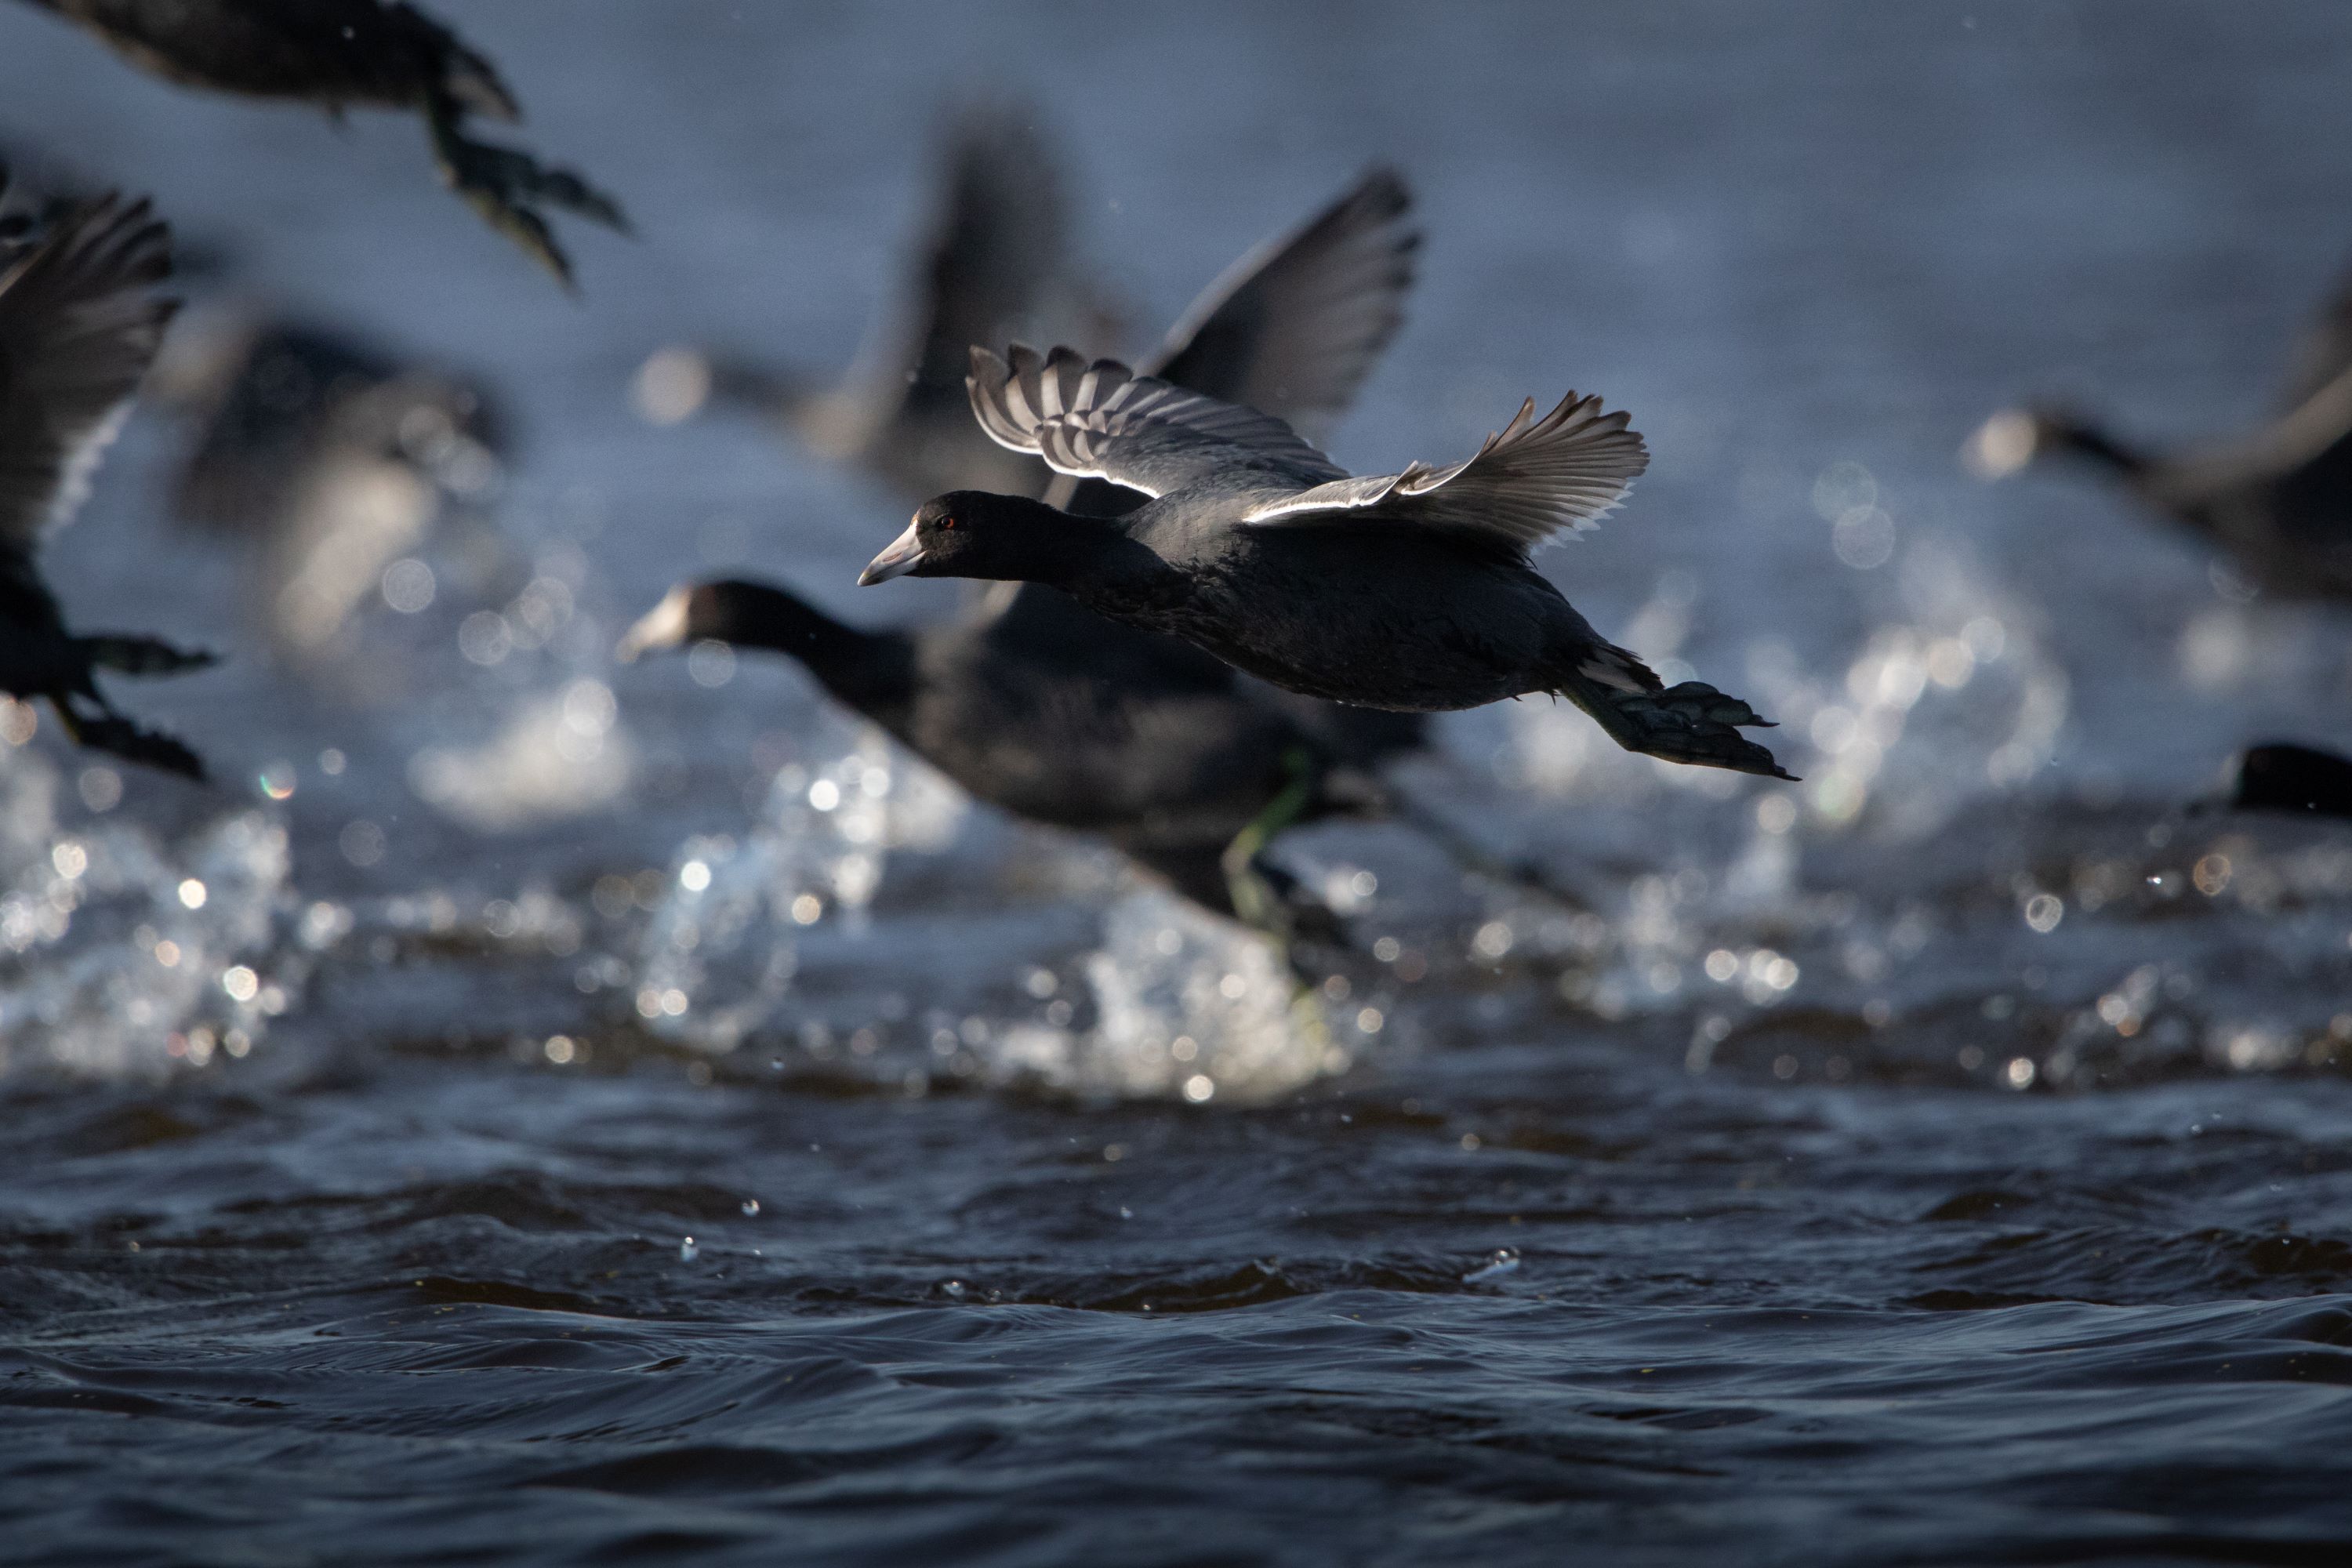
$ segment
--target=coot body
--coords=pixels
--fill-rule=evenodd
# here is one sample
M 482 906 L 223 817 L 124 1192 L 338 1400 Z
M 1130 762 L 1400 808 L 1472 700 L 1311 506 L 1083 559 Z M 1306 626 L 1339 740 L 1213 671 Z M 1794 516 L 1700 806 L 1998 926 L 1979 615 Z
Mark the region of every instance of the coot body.
M 2221 437 L 2176 453 L 2148 453 L 2074 410 L 2036 405 L 1996 414 L 1974 433 L 1963 450 L 1963 459 L 1980 478 L 2001 479 L 2052 453 L 2073 458 L 2111 476 L 2145 506 L 2220 548 L 2242 577 L 2275 596 L 2291 599 L 2352 599 L 2352 289 L 2347 289 L 2327 307 L 2298 357 L 2281 414 L 2248 433 Z
M 976 416 L 996 440 L 1040 454 L 1061 473 L 1121 484 L 1151 499 L 1121 519 L 1082 519 L 1029 499 L 961 490 L 931 500 L 859 579 L 868 584 L 908 574 L 1045 584 L 1120 624 L 1179 637 L 1283 689 L 1331 701 L 1408 712 L 1459 710 L 1534 691 L 1570 697 L 1625 747 L 1670 760 L 1787 777 L 1767 751 L 1737 732 L 1765 722 L 1746 703 L 1695 680 L 1669 689 L 1633 654 L 1608 644 L 1528 562 L 1527 551 L 1559 531 L 1593 527 L 1647 464 L 1646 447 L 1620 414 L 1572 394 L 1538 420 L 1532 400 L 1472 458 L 1442 470 L 1417 463 L 1392 476 L 1350 477 L 1277 418 L 1060 349 L 1048 357 L 1017 346 L 1008 363 L 975 348 L 970 387 Z

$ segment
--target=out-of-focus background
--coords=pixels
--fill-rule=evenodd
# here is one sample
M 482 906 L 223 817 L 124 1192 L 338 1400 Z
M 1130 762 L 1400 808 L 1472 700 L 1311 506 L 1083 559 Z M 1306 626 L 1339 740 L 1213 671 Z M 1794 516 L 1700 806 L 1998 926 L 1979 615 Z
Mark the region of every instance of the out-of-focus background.
M 2352 1235 L 2341 1049 L 2352 1035 L 2352 846 L 2327 825 L 2184 811 L 2247 742 L 2352 731 L 2352 621 L 2263 595 L 2090 476 L 2052 468 L 1991 487 L 1958 461 L 1985 416 L 2031 395 L 2080 403 L 2154 447 L 2221 438 L 2270 415 L 2302 334 L 2352 262 L 2352 16 L 2333 4 L 987 8 L 483 1 L 441 13 L 505 72 L 533 149 L 617 195 L 636 237 L 561 225 L 582 289 L 568 298 L 436 185 L 414 119 L 257 105 L 163 86 L 30 7 L 0 5 L 0 142 L 21 176 L 151 194 L 192 257 L 183 361 L 257 315 L 301 322 L 481 390 L 482 426 L 423 426 L 443 485 L 369 469 L 310 498 L 356 542 L 320 558 L 321 620 L 267 631 L 268 552 L 173 520 L 188 420 L 143 409 L 47 562 L 72 617 L 222 647 L 221 668 L 130 698 L 205 751 L 216 790 L 128 772 L 12 719 L 0 764 L 0 1121 L 16 1151 L 0 1196 L 13 1417 L 5 1506 L 52 1553 L 291 1550 L 584 1557 L 663 1542 L 832 1559 L 1404 1560 L 1554 1543 L 1566 1520 L 1663 1561 L 1979 1561 L 2318 1550 L 2352 1533 L 2335 1444 Z M 898 496 L 736 416 L 663 423 L 639 367 L 672 343 L 834 376 L 898 298 L 956 115 L 1013 105 L 1059 153 L 1082 261 L 1147 342 L 1232 258 L 1383 161 L 1402 171 L 1428 234 L 1406 326 L 1331 447 L 1357 470 L 1464 456 L 1527 396 L 1593 390 L 1631 411 L 1654 458 L 1625 510 L 1540 563 L 1616 641 L 1754 700 L 1799 786 L 1666 767 L 1618 752 L 1573 710 L 1526 701 L 1452 716 L 1403 782 L 1498 853 L 1543 866 L 1558 898 L 1464 875 L 1399 824 L 1318 826 L 1276 854 L 1350 921 L 1310 1019 L 1262 943 L 1139 881 L 1104 849 L 998 816 L 824 702 L 798 667 L 746 654 L 614 664 L 613 642 L 677 578 L 740 569 L 871 625 L 954 614 L 951 585 L 851 586 L 906 514 Z

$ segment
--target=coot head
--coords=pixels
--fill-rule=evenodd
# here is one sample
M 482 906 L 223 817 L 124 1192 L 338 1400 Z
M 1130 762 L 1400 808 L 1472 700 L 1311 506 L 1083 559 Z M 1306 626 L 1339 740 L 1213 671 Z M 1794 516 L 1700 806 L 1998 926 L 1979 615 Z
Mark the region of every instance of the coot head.
M 977 490 L 958 490 L 938 497 L 919 509 L 907 530 L 867 565 L 857 581 L 867 586 L 904 575 L 957 577 L 996 580 L 1050 581 L 1076 548 L 1082 548 L 1088 523 L 1034 500 Z
M 642 654 L 712 641 L 779 650 L 806 658 L 814 643 L 836 641 L 849 630 L 790 591 L 764 584 L 735 579 L 678 584 L 629 629 L 614 650 L 619 661 L 631 662 Z

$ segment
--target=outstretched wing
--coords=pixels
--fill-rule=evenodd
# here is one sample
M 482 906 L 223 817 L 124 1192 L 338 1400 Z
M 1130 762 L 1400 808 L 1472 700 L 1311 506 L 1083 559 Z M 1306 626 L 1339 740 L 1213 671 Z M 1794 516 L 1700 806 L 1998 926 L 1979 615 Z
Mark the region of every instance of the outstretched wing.
M 1008 448 L 1039 453 L 1058 473 L 1103 479 L 1155 497 L 1181 489 L 1214 485 L 1240 490 L 1296 489 L 1346 475 L 1279 419 L 1139 375 L 1114 360 L 1087 361 L 1065 347 L 1041 358 L 1033 349 L 1015 344 L 1008 363 L 975 346 L 967 386 L 975 416 L 988 436 Z
M 1626 412 L 1602 413 L 1601 398 L 1570 394 L 1539 421 L 1529 398 L 1504 431 L 1490 436 L 1472 459 L 1443 469 L 1418 463 L 1388 476 L 1344 478 L 1263 503 L 1244 515 L 1244 524 L 1288 526 L 1357 521 L 1402 523 L 1459 531 L 1525 551 L 1541 544 L 1559 530 L 1587 530 L 1619 503 L 1649 458 L 1643 438 L 1629 428 Z
M 1059 158 L 1027 109 L 1008 102 L 975 104 L 946 127 L 934 212 L 899 300 L 867 337 L 845 391 L 870 428 L 862 436 L 887 443 L 923 443 L 940 448 L 912 488 L 929 491 L 962 460 L 980 463 L 975 478 L 1000 476 L 1010 461 L 974 437 L 966 416 L 962 386 L 971 346 L 1037 333 L 1086 339 L 1108 329 L 1108 313 L 1094 307 L 1090 291 L 1075 275 L 1072 232 Z
M 1219 276 L 1187 309 L 1140 372 L 1188 390 L 1275 416 L 1316 442 L 1335 426 L 1401 324 L 1421 234 L 1408 220 L 1412 197 L 1396 173 L 1376 168 L 1303 226 L 1254 248 Z M 1117 515 L 1139 503 L 1133 493 L 1102 480 L 1083 481 L 1061 475 L 1045 495 L 1048 503 L 1086 515 Z
M 0 552 L 27 558 L 47 529 L 68 521 L 86 495 L 90 475 L 126 413 L 130 400 L 158 346 L 174 304 L 152 291 L 169 273 L 169 232 L 143 201 L 126 205 L 110 196 L 83 205 L 60 219 L 45 237 L 0 258 Z
M 1299 230 L 1260 246 L 1237 261 L 1197 299 L 1168 333 L 1158 357 L 1143 366 L 1143 373 L 1213 398 L 1275 414 L 1314 438 L 1325 434 L 1349 405 L 1402 321 L 1402 301 L 1413 280 L 1413 259 L 1422 236 L 1407 220 L 1412 198 L 1395 172 L 1377 168 Z

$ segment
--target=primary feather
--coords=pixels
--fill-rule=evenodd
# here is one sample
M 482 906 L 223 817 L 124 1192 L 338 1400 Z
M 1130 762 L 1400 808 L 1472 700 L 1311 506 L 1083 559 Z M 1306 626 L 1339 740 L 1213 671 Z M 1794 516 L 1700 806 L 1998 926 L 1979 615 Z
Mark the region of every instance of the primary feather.
M 1246 525 L 1300 525 L 1358 520 L 1447 528 L 1499 538 L 1523 550 L 1532 550 L 1559 532 L 1589 530 L 1619 504 L 1648 463 L 1643 437 L 1629 428 L 1627 412 L 1602 413 L 1601 398 L 1570 394 L 1547 416 L 1536 421 L 1532 397 L 1503 431 L 1489 436 L 1474 458 L 1444 469 L 1415 462 L 1396 475 L 1338 479 L 1254 508 L 1241 521 Z
M 45 531 L 69 520 L 88 492 L 89 479 L 156 351 L 175 303 L 149 292 L 169 271 L 169 232 L 142 201 L 127 205 L 110 195 L 72 211 L 40 245 L 24 247 L 6 259 L 0 274 L 0 550 L 28 558 Z
M 1101 478 L 1156 498 L 1180 489 L 1213 482 L 1255 481 L 1290 490 L 1347 475 L 1278 418 L 1136 374 L 1116 360 L 1089 361 L 1065 347 L 1041 358 L 1034 349 L 1015 345 L 1008 362 L 974 346 L 967 385 L 975 415 L 991 438 L 1012 449 L 1039 453 L 1056 471 L 1080 478 Z

